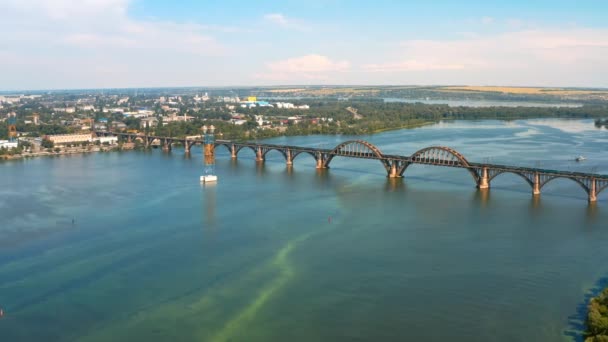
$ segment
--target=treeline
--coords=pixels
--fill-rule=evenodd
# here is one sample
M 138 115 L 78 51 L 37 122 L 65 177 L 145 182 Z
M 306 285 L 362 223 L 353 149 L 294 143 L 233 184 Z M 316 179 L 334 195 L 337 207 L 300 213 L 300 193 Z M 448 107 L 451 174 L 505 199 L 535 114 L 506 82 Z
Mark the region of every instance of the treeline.
M 74 128 L 56 124 L 47 124 L 37 125 L 29 124 L 17 123 L 16 128 L 18 132 L 27 132 L 29 137 L 38 137 L 46 135 L 61 134 L 66 134 L 74 132 Z M 5 122 L 0 122 L 0 140 L 4 140 L 8 139 L 8 124 Z
M 368 101 L 309 101 L 310 110 L 291 110 L 287 111 L 290 116 L 300 115 L 304 117 L 324 117 L 331 118 L 341 123 L 336 133 L 353 134 L 367 134 L 382 130 L 407 126 L 420 122 L 435 122 L 441 120 L 456 120 L 493 119 L 504 120 L 542 118 L 593 118 L 606 117 L 608 113 L 608 105 L 600 105 L 577 107 L 458 107 L 451 107 L 447 105 L 433 105 L 418 103 L 404 103 Z M 287 115 L 285 110 L 267 107 L 257 107 L 245 111 L 247 113 L 281 117 Z M 347 110 L 348 107 L 356 109 L 359 117 L 357 117 Z
M 187 123 L 181 122 L 177 123 L 173 122 L 154 129 L 157 135 L 177 137 L 200 134 L 200 126 L 213 124 L 217 127 L 218 138 L 237 140 L 266 138 L 284 135 L 340 134 L 353 135 L 370 134 L 384 130 L 415 126 L 445 120 L 474 120 L 489 119 L 506 120 L 540 118 L 593 118 L 606 117 L 608 113 L 608 106 L 588 106 L 571 108 L 531 107 L 452 107 L 445 105 L 431 105 L 419 103 L 389 103 L 374 101 L 337 101 L 325 100 L 308 102 L 310 109 L 306 110 L 295 109 L 289 110 L 267 107 L 257 107 L 239 110 L 249 120 L 243 125 L 235 125 L 224 120 L 230 118 L 227 114 L 216 111 L 205 111 L 196 115 L 196 120 Z M 253 120 L 253 115 L 263 115 L 275 123 L 280 119 L 295 116 L 302 117 L 302 122 L 295 124 L 291 122 L 279 129 L 256 129 L 257 125 Z M 356 116 L 351 112 L 356 109 Z M 326 118 L 325 122 L 319 118 Z
M 269 115 L 267 116 L 307 115 L 331 117 L 343 120 L 352 119 L 352 114 L 344 109 L 348 107 L 356 108 L 363 117 L 383 120 L 396 120 L 419 119 L 431 120 L 452 119 L 519 119 L 555 117 L 562 118 L 602 118 L 608 116 L 608 105 L 590 105 L 579 107 L 453 107 L 446 105 L 435 105 L 418 103 L 381 102 L 373 101 L 315 101 L 307 103 L 311 106 L 309 110 L 289 110 L 267 107 L 256 107 L 244 111 L 247 113 Z
M 595 122 L 595 126 L 597 127 L 601 127 L 603 126 L 608 128 L 608 119 L 597 119 Z
M 586 322 L 587 328 L 585 336 L 586 337 L 585 342 L 608 342 L 608 287 L 596 297 L 591 300 L 588 309 L 588 314 Z

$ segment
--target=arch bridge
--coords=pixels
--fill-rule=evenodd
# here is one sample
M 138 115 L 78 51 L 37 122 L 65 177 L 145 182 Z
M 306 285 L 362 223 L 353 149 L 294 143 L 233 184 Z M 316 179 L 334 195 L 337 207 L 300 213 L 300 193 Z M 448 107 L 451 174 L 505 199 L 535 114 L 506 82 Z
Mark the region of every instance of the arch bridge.
M 295 158 L 301 155 L 308 155 L 315 159 L 316 168 L 321 169 L 329 168 L 332 160 L 337 157 L 369 159 L 378 160 L 387 173 L 387 177 L 396 178 L 402 177 L 407 168 L 413 164 L 422 164 L 466 169 L 471 176 L 476 186 L 481 189 L 488 189 L 495 178 L 501 175 L 510 173 L 518 176 L 530 186 L 533 195 L 540 195 L 542 188 L 551 181 L 562 178 L 572 180 L 583 189 L 587 195 L 589 202 L 596 202 L 598 194 L 608 187 L 608 175 L 591 173 L 575 172 L 484 163 L 469 162 L 462 154 L 451 148 L 443 146 L 434 146 L 423 148 L 410 155 L 397 155 L 385 154 L 376 146 L 364 140 L 352 140 L 343 142 L 331 149 L 302 146 L 279 145 L 253 142 L 236 142 L 228 140 L 216 140 L 215 147 L 222 147 L 227 149 L 233 159 L 237 158 L 240 151 L 244 149 L 250 149 L 255 154 L 257 162 L 264 162 L 268 153 L 276 151 L 284 157 L 287 166 L 292 167 Z M 141 134 L 102 132 L 95 132 L 99 135 L 115 135 L 127 141 L 139 139 L 149 146 L 156 141 L 160 141 L 164 150 L 171 150 L 171 146 L 178 141 L 183 145 L 186 153 L 190 153 L 191 146 L 204 143 L 201 138 L 176 138 L 140 135 Z

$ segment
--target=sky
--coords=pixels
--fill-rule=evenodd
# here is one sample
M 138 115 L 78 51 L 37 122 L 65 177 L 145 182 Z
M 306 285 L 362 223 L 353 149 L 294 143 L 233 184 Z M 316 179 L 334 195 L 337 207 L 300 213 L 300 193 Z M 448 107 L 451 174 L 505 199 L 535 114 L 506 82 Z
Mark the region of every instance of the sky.
M 278 0 L 274 1 L 200 0 L 167 1 L 155 0 L 0 0 L 0 90 L 154 87 L 217 87 L 296 85 L 474 85 L 608 87 L 608 0 L 533 0 L 487 1 L 327 0 Z

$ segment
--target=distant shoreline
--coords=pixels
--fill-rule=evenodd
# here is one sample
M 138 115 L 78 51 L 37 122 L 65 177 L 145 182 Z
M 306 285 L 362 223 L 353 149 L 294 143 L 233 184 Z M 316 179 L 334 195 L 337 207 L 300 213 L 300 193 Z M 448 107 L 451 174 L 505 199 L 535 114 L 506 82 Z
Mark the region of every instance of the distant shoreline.
M 51 157 L 67 155 L 84 154 L 100 152 L 106 152 L 123 151 L 117 148 L 103 149 L 97 147 L 90 149 L 85 149 L 73 151 L 49 152 L 41 152 L 21 154 L 11 155 L 0 155 L 0 161 L 17 160 L 21 160 L 30 158 L 45 157 Z

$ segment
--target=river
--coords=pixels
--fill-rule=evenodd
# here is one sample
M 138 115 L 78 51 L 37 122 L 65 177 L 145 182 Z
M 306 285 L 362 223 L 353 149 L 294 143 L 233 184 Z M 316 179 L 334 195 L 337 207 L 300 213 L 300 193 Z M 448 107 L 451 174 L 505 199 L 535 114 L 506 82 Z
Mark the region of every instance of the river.
M 401 102 L 406 103 L 420 103 L 434 105 L 447 105 L 451 107 L 457 107 L 461 106 L 470 107 L 552 107 L 557 108 L 562 107 L 573 108 L 582 107 L 583 103 L 567 102 L 555 102 L 527 101 L 505 100 L 493 100 L 471 99 L 466 98 L 460 99 L 448 99 L 426 98 L 396 98 L 378 98 L 387 103 Z M 277 96 L 273 97 L 260 97 L 259 100 L 274 101 L 313 100 L 319 100 L 315 97 L 289 96 Z
M 200 147 L 187 159 L 177 147 L 170 155 L 159 150 L 106 153 L 0 162 L 0 306 L 6 314 L 0 320 L 1 341 L 504 341 L 575 341 L 587 295 L 608 278 L 608 189 L 599 195 L 597 205 L 588 205 L 584 191 L 570 180 L 557 180 L 546 185 L 540 198 L 533 199 L 529 186 L 518 176 L 502 175 L 493 180 L 491 191 L 478 191 L 466 170 L 416 165 L 408 168 L 402 181 L 388 180 L 379 161 L 335 158 L 327 171 L 316 171 L 311 156 L 300 155 L 289 170 L 278 152 L 271 152 L 265 164 L 255 164 L 253 152 L 244 149 L 235 162 L 219 147 L 216 167 L 219 183 L 201 187 L 202 160 Z M 454 147 L 470 160 L 608 173 L 608 130 L 595 128 L 591 120 L 557 120 L 457 121 L 360 137 L 377 145 L 385 153 L 408 155 L 431 144 Z M 351 137 L 339 136 L 278 137 L 268 142 L 331 147 Z M 579 154 L 588 158 L 580 164 L 572 160 Z
M 384 102 L 388 102 L 421 103 L 425 104 L 438 105 L 444 104 L 453 107 L 465 106 L 466 107 L 553 107 L 557 108 L 562 107 L 574 108 L 584 106 L 580 103 L 562 102 L 550 102 L 528 101 L 518 101 L 496 100 L 464 99 L 432 99 L 428 98 L 422 99 L 394 98 L 384 98 Z

